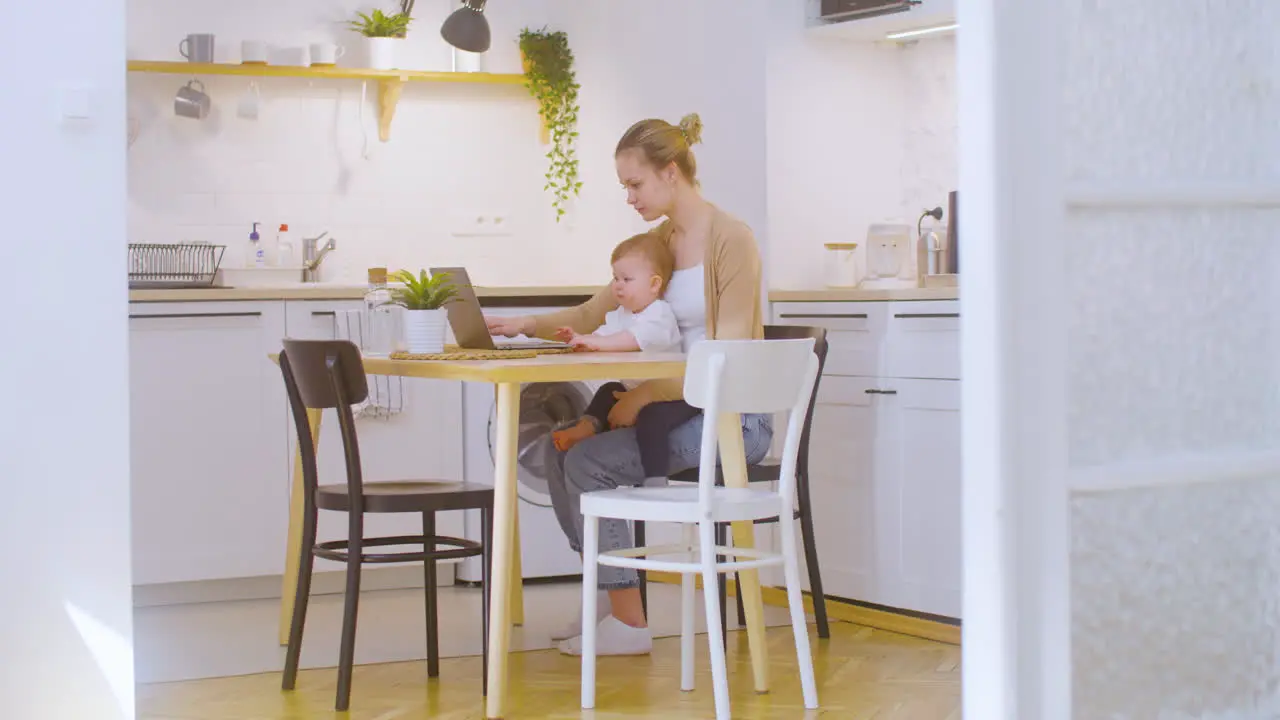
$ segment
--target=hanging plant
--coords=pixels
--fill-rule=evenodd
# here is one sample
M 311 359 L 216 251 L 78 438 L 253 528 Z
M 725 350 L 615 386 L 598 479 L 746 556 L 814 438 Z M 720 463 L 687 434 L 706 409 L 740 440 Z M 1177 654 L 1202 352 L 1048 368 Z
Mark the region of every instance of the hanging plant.
M 574 58 L 564 32 L 549 32 L 545 29 L 535 31 L 525 28 L 520 32 L 519 41 L 526 86 L 539 105 L 539 113 L 550 136 L 551 148 L 547 155 L 549 163 L 544 190 L 552 191 L 557 223 L 566 212 L 565 207 L 570 195 L 578 196 L 582 183 L 578 179 L 578 164 L 575 147 L 578 134 L 576 127 L 578 116 L 578 86 L 573 68 Z

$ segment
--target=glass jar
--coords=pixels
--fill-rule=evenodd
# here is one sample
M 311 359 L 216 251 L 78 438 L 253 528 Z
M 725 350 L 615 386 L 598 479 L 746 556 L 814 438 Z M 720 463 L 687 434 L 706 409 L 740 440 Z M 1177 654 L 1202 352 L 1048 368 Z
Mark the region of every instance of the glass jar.
M 387 357 L 393 353 L 403 349 L 403 308 L 394 303 L 394 296 L 387 283 L 387 268 L 370 268 L 368 274 L 369 288 L 364 295 L 365 309 L 365 328 L 362 351 L 364 355 L 371 357 Z
M 857 265 L 856 251 L 857 243 L 825 243 L 824 247 L 828 253 L 825 261 L 826 283 L 827 287 L 857 287 L 860 278 Z

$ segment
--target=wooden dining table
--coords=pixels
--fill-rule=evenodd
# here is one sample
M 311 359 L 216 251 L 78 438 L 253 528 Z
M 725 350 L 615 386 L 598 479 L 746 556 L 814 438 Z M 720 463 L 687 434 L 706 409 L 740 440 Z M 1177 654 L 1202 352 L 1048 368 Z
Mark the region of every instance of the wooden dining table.
M 517 442 L 521 385 L 526 383 L 680 378 L 684 374 L 685 356 L 678 353 L 559 353 L 489 360 L 416 360 L 364 357 L 364 372 L 373 375 L 489 383 L 496 386 L 496 426 L 492 564 L 491 580 L 488 590 L 491 600 L 486 718 L 503 718 L 506 705 L 510 629 L 513 622 L 523 624 L 522 576 L 517 546 Z M 279 627 L 279 644 L 287 644 L 299 567 L 304 509 L 303 484 L 300 462 L 296 458 L 293 475 Z M 763 606 L 757 570 L 742 571 L 739 590 L 743 595 L 755 688 L 760 693 L 768 692 L 767 655 Z M 727 413 L 718 418 L 718 441 L 726 487 L 745 487 L 748 481 L 740 415 Z M 733 524 L 734 544 L 739 547 L 754 547 L 754 525 L 746 522 Z M 313 438 L 319 440 L 320 412 L 310 411 L 309 421 Z

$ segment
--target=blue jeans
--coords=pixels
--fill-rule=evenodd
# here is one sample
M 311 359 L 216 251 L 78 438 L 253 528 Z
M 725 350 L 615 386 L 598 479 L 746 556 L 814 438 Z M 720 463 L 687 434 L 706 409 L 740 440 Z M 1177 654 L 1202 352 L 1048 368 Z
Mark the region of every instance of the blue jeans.
M 647 480 L 642 466 L 634 428 L 621 428 L 587 438 L 563 454 L 557 450 L 547 437 L 545 441 L 547 456 L 545 467 L 552 502 L 558 520 L 573 550 L 582 553 L 583 519 L 580 507 L 581 494 L 589 492 L 641 485 Z M 699 414 L 672 431 L 669 437 L 669 472 L 673 474 L 699 465 L 703 415 Z M 772 415 L 744 415 L 742 421 L 747 464 L 757 464 L 767 456 L 772 440 Z M 630 548 L 635 544 L 626 520 L 601 518 L 598 545 L 601 552 Z M 599 566 L 598 589 L 613 590 L 638 586 L 638 577 L 634 569 Z

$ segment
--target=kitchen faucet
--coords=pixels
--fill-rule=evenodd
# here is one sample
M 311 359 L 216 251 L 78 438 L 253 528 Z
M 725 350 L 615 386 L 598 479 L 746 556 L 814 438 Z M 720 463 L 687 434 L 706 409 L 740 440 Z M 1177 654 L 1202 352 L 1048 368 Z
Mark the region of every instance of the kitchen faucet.
M 303 282 L 314 282 L 318 281 L 319 267 L 328 253 L 336 249 L 336 240 L 332 237 L 321 247 L 317 247 L 320 240 L 327 236 L 329 232 L 325 231 L 315 238 L 303 238 Z

